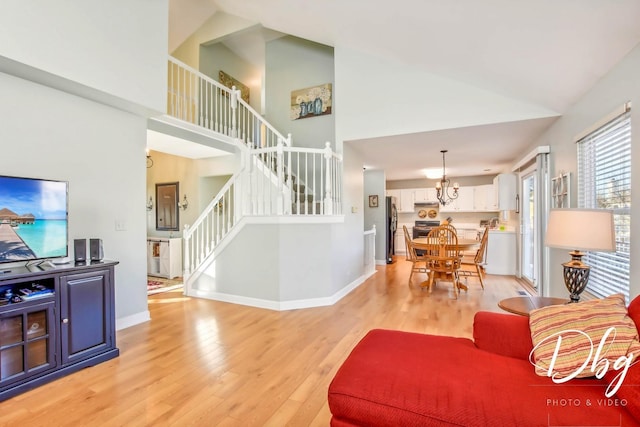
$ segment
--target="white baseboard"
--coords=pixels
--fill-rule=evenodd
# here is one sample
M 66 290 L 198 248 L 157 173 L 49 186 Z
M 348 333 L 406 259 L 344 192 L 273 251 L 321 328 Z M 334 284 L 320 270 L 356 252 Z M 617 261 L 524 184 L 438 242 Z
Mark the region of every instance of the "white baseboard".
M 148 310 L 121 318 L 116 319 L 116 331 L 120 330 L 125 329 L 132 326 L 146 322 L 151 320 L 150 313 Z
M 289 310 L 328 306 L 335 304 L 345 296 L 355 289 L 373 275 L 377 272 L 375 270 L 361 276 L 334 294 L 328 297 L 315 298 L 289 301 L 280 301 L 266 300 L 236 295 L 214 292 L 200 292 L 194 289 L 189 296 L 202 298 L 242 305 L 279 311 L 285 311 Z

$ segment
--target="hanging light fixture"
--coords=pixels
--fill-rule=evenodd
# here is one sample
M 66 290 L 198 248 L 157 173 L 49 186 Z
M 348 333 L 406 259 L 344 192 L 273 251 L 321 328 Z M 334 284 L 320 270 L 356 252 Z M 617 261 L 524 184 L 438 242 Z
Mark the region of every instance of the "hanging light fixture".
M 442 178 L 436 184 L 437 198 L 440 204 L 444 206 L 448 204 L 458 197 L 458 192 L 459 186 L 457 182 L 453 182 L 453 194 L 450 194 L 450 180 L 446 178 L 445 158 L 445 154 L 449 150 L 441 150 L 442 155 L 443 159 L 443 169 Z

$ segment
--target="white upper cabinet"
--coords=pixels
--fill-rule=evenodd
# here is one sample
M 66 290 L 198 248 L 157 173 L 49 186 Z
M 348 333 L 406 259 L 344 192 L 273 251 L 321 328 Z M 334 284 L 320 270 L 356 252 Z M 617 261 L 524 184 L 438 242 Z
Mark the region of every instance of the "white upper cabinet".
M 387 190 L 387 196 L 391 196 L 396 198 L 396 208 L 398 213 L 414 212 L 414 189 L 403 189 L 399 190 L 397 189 L 395 190 Z
M 477 211 L 486 211 L 484 212 L 497 211 L 498 209 L 494 185 L 490 184 L 485 185 L 481 185 L 474 187 L 474 210 Z
M 414 189 L 414 203 L 433 203 L 437 202 L 436 192 L 435 188 L 420 188 L 418 189 Z
M 516 174 L 499 174 L 494 179 L 494 184 L 496 197 L 499 211 L 508 211 L 516 209 L 517 179 Z
M 427 188 L 422 188 L 420 189 L 415 189 L 414 192 L 414 202 L 417 203 L 423 203 L 428 202 Z
M 460 187 L 458 191 L 458 197 L 445 206 L 439 205 L 440 212 L 496 212 L 499 210 L 497 198 L 497 192 L 492 184 L 484 185 Z M 396 190 L 387 190 L 387 195 L 396 197 L 396 206 L 399 213 L 416 212 L 415 203 L 438 203 L 436 189 L 431 187 L 429 188 L 420 188 Z M 515 192 L 514 194 L 514 203 L 515 201 Z
M 474 187 L 460 187 L 458 191 L 458 197 L 446 205 L 440 207 L 440 212 L 467 212 L 474 211 Z
M 400 192 L 400 199 L 398 208 L 398 212 L 414 212 L 415 208 L 414 207 L 414 193 L 413 189 L 401 189 Z

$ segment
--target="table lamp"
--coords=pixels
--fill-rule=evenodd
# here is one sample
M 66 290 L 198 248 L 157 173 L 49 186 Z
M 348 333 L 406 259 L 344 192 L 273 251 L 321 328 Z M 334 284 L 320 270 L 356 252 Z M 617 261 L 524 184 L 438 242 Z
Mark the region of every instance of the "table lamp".
M 545 240 L 545 245 L 553 248 L 571 249 L 571 260 L 562 264 L 565 284 L 570 294 L 571 303 L 579 302 L 580 294 L 586 287 L 589 279 L 590 267 L 582 262 L 583 251 L 601 251 L 610 252 L 616 250 L 615 235 L 612 211 L 603 209 L 552 209 L 549 216 Z

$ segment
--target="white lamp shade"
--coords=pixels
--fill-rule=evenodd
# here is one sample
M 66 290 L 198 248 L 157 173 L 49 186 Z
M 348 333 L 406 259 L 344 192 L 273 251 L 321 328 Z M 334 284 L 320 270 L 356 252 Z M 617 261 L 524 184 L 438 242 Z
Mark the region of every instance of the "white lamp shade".
M 614 251 L 616 247 L 615 240 L 615 234 L 612 211 L 603 209 L 552 209 L 549 216 L 545 240 L 545 245 L 551 247 L 584 251 Z

